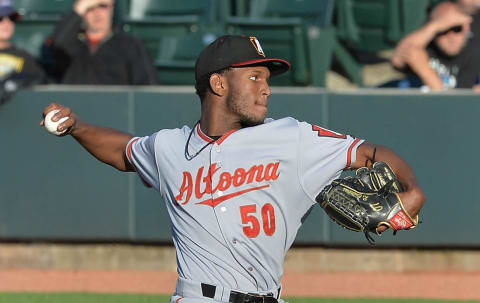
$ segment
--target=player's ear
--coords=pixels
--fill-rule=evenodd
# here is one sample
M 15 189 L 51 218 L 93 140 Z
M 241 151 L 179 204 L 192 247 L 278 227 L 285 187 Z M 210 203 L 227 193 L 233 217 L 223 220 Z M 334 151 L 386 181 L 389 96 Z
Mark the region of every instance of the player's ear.
M 226 88 L 227 86 L 226 79 L 219 74 L 215 73 L 210 76 L 210 77 L 209 81 L 211 89 L 214 94 L 218 96 L 224 96 L 226 93 Z

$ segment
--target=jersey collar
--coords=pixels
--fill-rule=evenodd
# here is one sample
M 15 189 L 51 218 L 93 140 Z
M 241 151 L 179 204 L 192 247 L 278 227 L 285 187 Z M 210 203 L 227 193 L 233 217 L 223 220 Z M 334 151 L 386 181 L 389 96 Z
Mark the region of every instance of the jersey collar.
M 204 141 L 207 143 L 211 143 L 215 140 L 204 134 L 200 127 L 200 123 L 199 122 L 196 126 L 196 132 L 199 137 Z M 227 137 L 228 137 L 232 134 L 238 130 L 239 129 L 234 129 L 230 130 L 221 136 L 216 142 L 219 146 L 223 141 L 225 141 Z

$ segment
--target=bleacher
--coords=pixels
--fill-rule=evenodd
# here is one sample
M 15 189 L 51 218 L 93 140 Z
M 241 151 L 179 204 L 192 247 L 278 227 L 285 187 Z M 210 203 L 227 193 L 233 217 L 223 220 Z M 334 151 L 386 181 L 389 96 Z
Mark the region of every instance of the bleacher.
M 428 7 L 439 0 L 200 0 L 116 0 L 115 23 L 117 27 L 142 40 L 154 60 L 160 81 L 163 85 L 190 85 L 194 83 L 193 71 L 196 58 L 200 50 L 216 38 L 225 34 L 247 34 L 257 36 L 270 57 L 285 58 L 294 65 L 291 72 L 271 80 L 273 85 L 326 87 L 326 73 L 331 69 L 334 58 L 344 75 L 358 86 L 364 86 L 364 81 L 361 71 L 363 63 L 356 54 L 360 53 L 375 56 L 379 52 L 393 48 L 402 37 L 421 26 L 426 20 Z M 74 0 L 13 0 L 14 4 L 24 17 L 17 24 L 13 41 L 17 46 L 25 49 L 35 56 L 42 65 L 47 66 L 52 63 L 44 43 L 64 13 L 71 10 Z

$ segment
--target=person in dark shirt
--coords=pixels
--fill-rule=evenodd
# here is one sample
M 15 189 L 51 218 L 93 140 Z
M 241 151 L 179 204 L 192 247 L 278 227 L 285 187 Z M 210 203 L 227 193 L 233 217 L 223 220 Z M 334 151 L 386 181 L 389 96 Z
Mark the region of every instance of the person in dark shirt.
M 157 75 L 151 58 L 141 42 L 137 39 L 122 32 L 113 30 L 113 0 L 75 0 L 73 11 L 68 14 L 59 22 L 51 39 L 47 42 L 52 52 L 56 65 L 56 76 L 61 83 L 70 84 L 130 85 L 148 85 L 157 84 Z
M 480 51 L 480 0 L 458 0 L 457 2 L 464 12 L 472 17 L 471 30 L 471 37 L 466 47 L 466 51 L 470 53 L 470 56 L 478 56 L 478 52 Z M 474 87 L 475 92 L 480 92 L 480 71 L 477 79 L 476 85 Z
M 22 79 L 25 83 L 32 84 L 44 83 L 46 79 L 45 74 L 41 67 L 37 64 L 36 60 L 30 54 L 23 50 L 15 47 L 12 43 L 11 39 L 15 31 L 15 23 L 20 17 L 10 0 L 0 0 L 0 80 L 3 81 L 9 78 Z
M 480 60 L 467 46 L 471 37 L 470 26 L 473 19 L 462 10 L 457 3 L 449 2 L 443 2 L 434 7 L 431 13 L 430 20 L 423 27 L 401 40 L 395 50 L 392 60 L 393 65 L 397 68 L 412 71 L 416 75 L 399 82 L 401 86 L 413 87 L 422 85 L 433 90 L 439 90 L 457 88 L 474 88 L 477 82 L 480 65 Z M 405 86 L 407 79 L 409 83 Z
M 10 100 L 17 90 L 32 85 L 45 83 L 47 79 L 44 71 L 37 63 L 34 57 L 25 51 L 14 46 L 11 41 L 15 31 L 15 23 L 20 17 L 10 0 L 0 0 L 0 105 Z

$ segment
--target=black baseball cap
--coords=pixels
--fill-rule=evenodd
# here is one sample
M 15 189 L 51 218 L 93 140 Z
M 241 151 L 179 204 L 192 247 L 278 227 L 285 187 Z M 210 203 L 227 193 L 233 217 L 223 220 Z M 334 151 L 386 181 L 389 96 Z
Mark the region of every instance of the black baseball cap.
M 197 59 L 195 67 L 195 74 L 196 82 L 198 83 L 211 74 L 217 71 L 230 67 L 241 67 L 261 65 L 267 67 L 270 71 L 270 76 L 273 77 L 288 71 L 290 67 L 290 63 L 284 59 L 267 58 L 257 38 L 253 36 L 239 35 L 226 35 L 218 38 L 206 47 L 200 54 Z

